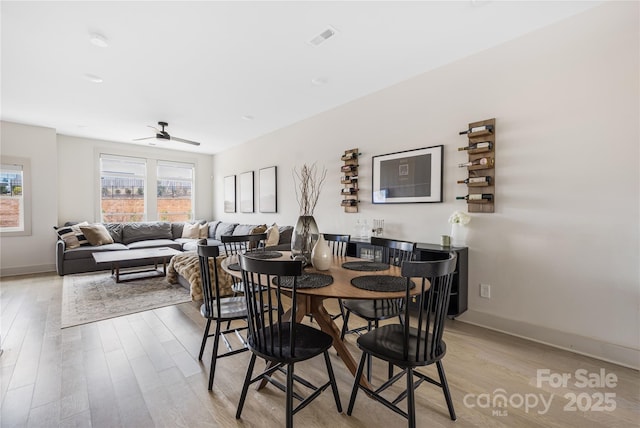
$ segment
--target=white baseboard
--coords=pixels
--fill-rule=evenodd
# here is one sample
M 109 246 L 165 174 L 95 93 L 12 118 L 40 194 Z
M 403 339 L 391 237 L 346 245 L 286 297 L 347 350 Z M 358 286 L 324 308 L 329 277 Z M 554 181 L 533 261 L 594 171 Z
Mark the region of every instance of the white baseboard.
M 0 268 L 0 277 L 16 276 L 21 275 L 50 272 L 55 272 L 56 268 L 55 264 L 49 264 L 45 265 L 27 266 L 22 267 L 4 268 Z
M 640 370 L 640 349 L 636 349 L 606 342 L 596 339 L 535 325 L 520 321 L 503 318 L 483 312 L 468 310 L 456 320 L 548 345 L 554 347 L 619 365 L 637 370 Z

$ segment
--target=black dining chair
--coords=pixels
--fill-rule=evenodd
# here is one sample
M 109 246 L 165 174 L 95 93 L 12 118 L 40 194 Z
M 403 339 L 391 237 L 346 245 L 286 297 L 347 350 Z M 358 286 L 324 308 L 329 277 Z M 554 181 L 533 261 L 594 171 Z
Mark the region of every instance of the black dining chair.
M 357 299 L 343 299 L 342 304 L 344 319 L 341 335 L 342 340 L 347 333 L 352 333 L 361 334 L 362 331 L 371 331 L 373 327 L 378 328 L 380 321 L 398 317 L 401 324 L 403 323 L 403 309 L 405 305 L 405 298 L 392 299 L 367 300 Z M 394 266 L 401 266 L 402 262 L 414 260 L 415 255 L 416 243 L 412 242 L 375 237 L 371 237 L 371 245 L 382 248 L 382 261 Z M 348 324 L 351 313 L 367 321 L 365 326 L 349 329 Z M 371 381 L 371 358 L 369 356 L 367 370 L 367 379 Z M 391 365 L 389 371 L 389 376 L 393 375 Z
M 228 258 L 249 251 L 264 251 L 267 235 L 266 233 L 258 233 L 260 234 L 236 235 L 221 235 L 220 239 L 223 244 L 225 254 Z M 235 296 L 243 293 L 244 287 L 242 282 L 239 278 L 232 277 L 233 282 L 232 287 Z
M 350 235 L 346 234 L 337 234 L 323 233 L 323 236 L 330 248 L 333 256 L 341 257 L 345 257 L 347 252 L 347 248 L 350 241 Z M 338 299 L 339 309 L 340 313 L 330 316 L 334 320 L 341 317 L 344 319 L 344 310 L 342 304 L 342 299 Z
M 217 261 L 219 254 L 218 246 L 206 246 L 206 240 L 202 240 L 197 246 L 203 293 L 203 303 L 200 309 L 201 315 L 207 319 L 198 358 L 201 362 L 208 337 L 214 337 L 209 377 L 208 390 L 212 390 L 217 359 L 237 354 L 249 350 L 248 346 L 240 331 L 248 329 L 245 323 L 241 328 L 230 328 L 230 322 L 237 320 L 242 320 L 247 318 L 245 303 L 243 297 L 222 297 L 220 288 Z M 225 335 L 234 333 L 243 347 L 234 349 Z M 220 338 L 227 348 L 227 352 L 219 353 L 218 349 Z M 214 334 L 209 333 L 212 320 L 216 323 Z M 225 330 L 221 331 L 221 323 L 228 322 Z
M 430 261 L 407 261 L 402 264 L 401 271 L 406 280 L 406 301 L 410 298 L 412 282 L 419 282 L 415 285 L 419 290 L 417 297 L 418 306 L 417 313 L 412 314 L 415 321 L 409 324 L 409 305 L 404 305 L 405 324 L 388 324 L 375 329 L 359 337 L 356 342 L 362 353 L 351 395 L 347 415 L 352 414 L 358 390 L 362 388 L 369 396 L 407 419 L 409 428 L 416 427 L 415 402 L 414 390 L 425 381 L 442 388 L 451 420 L 457 420 L 442 361 L 446 353 L 446 345 L 443 339 L 444 326 L 448 310 L 450 292 L 457 256 L 453 251 L 446 260 Z M 376 389 L 371 389 L 358 382 L 363 372 L 366 359 L 371 355 L 388 362 L 403 370 L 389 379 Z M 385 398 L 382 392 L 406 375 L 406 389 L 395 397 Z M 436 363 L 439 379 L 438 381 L 416 370 L 416 368 L 430 365 Z M 397 406 L 403 399 L 407 400 L 406 411 Z M 415 383 L 414 376 L 418 378 Z
M 295 322 L 297 303 L 298 278 L 302 273 L 302 262 L 295 260 L 268 260 L 252 259 L 250 254 L 244 254 L 239 256 L 245 290 L 244 294 L 248 317 L 248 345 L 252 352 L 235 418 L 240 418 L 250 384 L 260 381 L 270 382 L 285 393 L 286 428 L 291 428 L 293 424 L 293 415 L 303 408 L 320 395 L 327 387 L 331 386 L 338 411 L 342 411 L 339 395 L 328 351 L 332 344 L 332 337 L 326 333 L 309 326 Z M 328 382 L 317 387 L 294 373 L 294 364 L 323 354 L 329 378 Z M 289 320 L 279 311 L 262 311 L 263 307 L 281 307 L 283 302 L 290 302 L 293 320 Z M 257 356 L 269 363 L 265 371 L 253 378 L 253 371 Z M 294 381 L 312 391 L 308 396 L 304 397 L 294 390 Z M 272 376 L 277 371 L 286 371 L 286 385 L 283 385 Z M 299 404 L 294 407 L 293 398 L 300 400 Z M 264 288 L 270 286 L 270 290 L 265 292 Z

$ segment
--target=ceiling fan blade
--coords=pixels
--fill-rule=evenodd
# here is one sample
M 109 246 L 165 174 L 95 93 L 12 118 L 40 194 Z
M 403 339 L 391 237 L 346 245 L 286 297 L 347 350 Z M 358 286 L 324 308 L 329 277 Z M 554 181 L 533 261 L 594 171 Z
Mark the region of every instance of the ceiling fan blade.
M 133 139 L 133 141 L 138 141 L 150 139 L 154 139 L 157 137 L 153 136 L 151 137 L 146 137 Z
M 174 141 L 190 144 L 196 146 L 200 146 L 200 143 L 176 137 L 171 136 L 170 140 L 176 140 Z

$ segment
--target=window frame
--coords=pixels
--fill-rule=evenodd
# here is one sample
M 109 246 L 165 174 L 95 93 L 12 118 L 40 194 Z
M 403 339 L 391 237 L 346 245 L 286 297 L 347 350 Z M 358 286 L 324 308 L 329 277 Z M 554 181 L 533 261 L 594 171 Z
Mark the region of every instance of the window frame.
M 158 166 L 169 164 L 188 166 L 192 168 L 191 222 L 196 218 L 198 166 L 198 160 L 191 158 L 172 160 L 168 160 L 168 155 L 163 155 L 149 156 L 145 153 L 130 151 L 126 151 L 112 150 L 105 147 L 95 149 L 94 153 L 95 177 L 94 185 L 96 190 L 94 200 L 95 218 L 99 219 L 98 221 L 103 222 L 101 184 L 102 169 L 101 168 L 101 157 L 120 158 L 133 158 L 145 161 L 146 166 L 144 198 L 145 210 L 143 221 L 160 221 L 160 214 L 157 209 L 158 175 Z
M 22 218 L 23 226 L 22 230 L 17 230 L 7 231 L 0 227 L 0 237 L 25 236 L 32 236 L 32 201 L 31 195 L 32 191 L 31 184 L 31 163 L 29 158 L 0 155 L 0 164 L 13 165 L 20 166 L 22 170 L 22 189 L 23 209 Z
M 190 195 L 191 204 L 190 217 L 185 221 L 194 221 L 195 217 L 195 187 L 196 167 L 195 163 L 190 162 L 172 161 L 157 159 L 155 167 L 156 175 L 155 173 L 156 186 L 162 178 L 159 174 L 159 169 L 164 166 L 167 167 L 191 169 L 191 177 L 190 181 L 191 185 L 191 197 Z M 160 218 L 163 213 L 159 212 L 158 207 L 158 188 L 156 187 L 156 190 L 153 196 L 155 198 L 156 216 L 158 220 L 162 221 Z M 178 213 L 168 213 L 171 214 L 180 214 Z
M 139 161 L 141 164 L 144 163 L 144 176 L 142 177 L 144 189 L 143 196 L 144 209 L 142 213 L 142 219 L 138 221 L 147 221 L 149 217 L 149 205 L 147 197 L 149 190 L 149 159 L 143 157 L 137 156 L 123 155 L 107 153 L 103 152 L 99 154 L 98 161 L 98 209 L 100 222 L 106 222 L 102 208 L 102 182 L 101 182 L 103 174 L 102 165 L 102 159 L 120 160 L 124 161 L 128 160 L 133 161 Z

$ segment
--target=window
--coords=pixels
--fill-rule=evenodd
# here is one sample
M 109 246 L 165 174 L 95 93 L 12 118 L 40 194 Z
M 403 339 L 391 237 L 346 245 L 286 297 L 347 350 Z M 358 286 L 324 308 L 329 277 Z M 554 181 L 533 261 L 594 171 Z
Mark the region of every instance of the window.
M 146 220 L 145 190 L 146 176 L 146 159 L 101 154 L 100 162 L 101 217 L 103 222 L 121 222 L 142 221 Z
M 194 166 L 190 164 L 162 161 L 158 161 L 157 166 L 157 207 L 158 219 L 164 221 L 189 221 L 193 219 L 193 188 Z
M 31 235 L 31 208 L 29 192 L 30 192 L 30 159 L 13 157 L 2 156 L 0 163 L 0 233 L 4 236 L 10 236 Z

